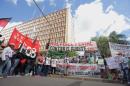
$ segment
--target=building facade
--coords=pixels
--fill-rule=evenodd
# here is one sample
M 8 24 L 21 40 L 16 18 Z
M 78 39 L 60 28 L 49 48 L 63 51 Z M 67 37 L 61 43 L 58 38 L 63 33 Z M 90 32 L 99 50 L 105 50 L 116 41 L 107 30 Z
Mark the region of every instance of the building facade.
M 45 46 L 49 39 L 50 39 L 50 42 L 61 43 L 66 42 L 64 43 L 68 42 L 72 42 L 74 41 L 73 39 L 74 37 L 72 35 L 74 31 L 73 32 L 72 22 L 71 18 L 72 20 L 71 14 L 69 8 L 66 8 L 61 10 L 48 14 L 45 19 L 45 17 L 40 17 L 23 23 L 12 27 L 10 28 L 5 29 L 2 31 L 2 35 L 6 38 L 5 39 L 7 43 L 9 39 L 14 28 L 16 27 L 21 33 L 25 35 L 26 34 L 28 34 L 28 36 L 33 39 L 35 39 L 36 35 L 37 37 L 40 41 L 41 45 L 41 50 L 45 51 Z

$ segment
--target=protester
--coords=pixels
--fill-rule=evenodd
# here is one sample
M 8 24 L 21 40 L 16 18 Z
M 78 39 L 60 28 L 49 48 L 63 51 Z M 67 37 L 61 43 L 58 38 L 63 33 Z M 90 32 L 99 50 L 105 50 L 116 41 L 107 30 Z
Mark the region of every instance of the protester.
M 48 76 L 49 71 L 50 67 L 51 63 L 50 65 L 51 58 L 46 57 L 45 60 L 44 71 L 44 75 L 47 76 Z
M 43 75 L 42 72 L 43 65 L 45 62 L 45 60 L 44 55 L 43 57 L 41 53 L 38 53 L 38 55 L 36 59 L 36 66 L 37 64 L 36 73 L 38 75 Z
M 56 74 L 56 69 L 57 59 L 51 59 L 51 74 Z
M 129 68 L 128 63 L 128 57 L 126 57 L 126 56 L 121 54 L 121 59 L 122 57 L 120 65 L 123 72 L 123 81 L 127 80 L 128 84 L 130 84 L 129 77 L 129 76 L 128 73 L 129 75 L 128 71 L 129 73 L 128 66 Z
M 18 67 L 18 71 L 20 74 L 21 75 L 25 75 L 25 69 L 27 66 L 27 58 L 24 58 L 23 56 L 21 57 L 20 58 L 19 64 Z
M 14 71 L 18 64 L 21 57 L 22 57 L 20 53 L 17 53 L 13 55 L 12 60 L 12 65 L 10 69 L 10 75 L 13 75 L 14 73 Z
M 36 59 L 28 58 L 27 61 L 27 65 L 25 69 L 25 72 L 27 76 L 28 74 L 31 75 L 35 75 L 36 70 L 35 69 L 35 65 Z
M 128 84 L 130 84 L 130 57 L 128 57 Z
M 9 72 L 11 65 L 11 59 L 14 53 L 13 48 L 14 50 L 14 45 L 10 44 L 5 48 L 4 49 L 2 53 L 2 63 L 3 63 L 0 67 L 0 75 L 3 75 L 5 78 L 9 73 Z M 4 70 L 3 71 L 3 69 L 4 69 Z
M 68 74 L 68 69 L 69 65 L 68 67 L 69 61 L 69 59 L 70 58 L 66 57 L 64 59 L 65 66 L 64 67 L 64 75 L 67 76 Z

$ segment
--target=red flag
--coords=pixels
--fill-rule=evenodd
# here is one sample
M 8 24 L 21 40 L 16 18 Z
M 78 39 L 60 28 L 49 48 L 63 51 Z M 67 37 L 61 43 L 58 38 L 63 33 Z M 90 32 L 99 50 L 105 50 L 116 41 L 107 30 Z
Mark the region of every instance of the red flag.
M 33 40 L 30 38 L 26 36 L 26 38 L 25 38 L 23 43 L 22 44 L 21 49 L 20 47 L 20 52 L 27 56 L 31 58 L 35 58 L 36 56 L 36 49 L 33 48 Z
M 9 40 L 9 44 L 11 44 L 15 45 L 15 49 L 19 49 L 20 45 L 24 42 L 25 38 L 26 37 L 15 28 L 13 31 L 11 36 Z
M 26 36 L 25 40 L 24 41 L 23 45 L 27 47 L 27 49 L 31 48 L 30 49 L 32 48 L 33 40 L 30 38 Z
M 11 19 L 12 18 L 0 18 L 0 31 L 6 26 Z

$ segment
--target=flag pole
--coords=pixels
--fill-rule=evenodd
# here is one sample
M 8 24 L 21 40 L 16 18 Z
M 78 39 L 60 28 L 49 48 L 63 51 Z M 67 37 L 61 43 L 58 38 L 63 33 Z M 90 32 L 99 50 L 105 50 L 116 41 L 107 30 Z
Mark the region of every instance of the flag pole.
M 46 19 L 47 23 L 51 26 L 50 22 L 48 20 L 42 10 L 36 2 L 37 1 L 33 0 L 34 3 L 41 13 L 44 18 Z M 49 36 L 48 43 L 46 43 L 46 46 L 50 47 L 49 46 L 48 44 L 50 44 L 50 33 Z M 48 49 L 44 49 L 46 50 L 45 55 L 46 57 L 47 55 Z M 36 35 L 36 37 L 37 37 L 37 36 Z

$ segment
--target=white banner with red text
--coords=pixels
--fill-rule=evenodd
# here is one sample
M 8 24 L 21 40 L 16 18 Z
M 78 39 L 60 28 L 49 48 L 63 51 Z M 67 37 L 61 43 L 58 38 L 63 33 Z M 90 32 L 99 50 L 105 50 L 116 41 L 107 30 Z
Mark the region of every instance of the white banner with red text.
M 94 75 L 99 74 L 100 70 L 101 69 L 99 69 L 97 64 L 81 64 L 71 63 L 65 64 L 67 63 L 59 63 L 61 64 L 57 64 L 57 68 L 62 72 L 66 72 L 65 71 L 69 74 L 67 75 L 82 75 L 87 76 L 85 75 L 96 74 Z

